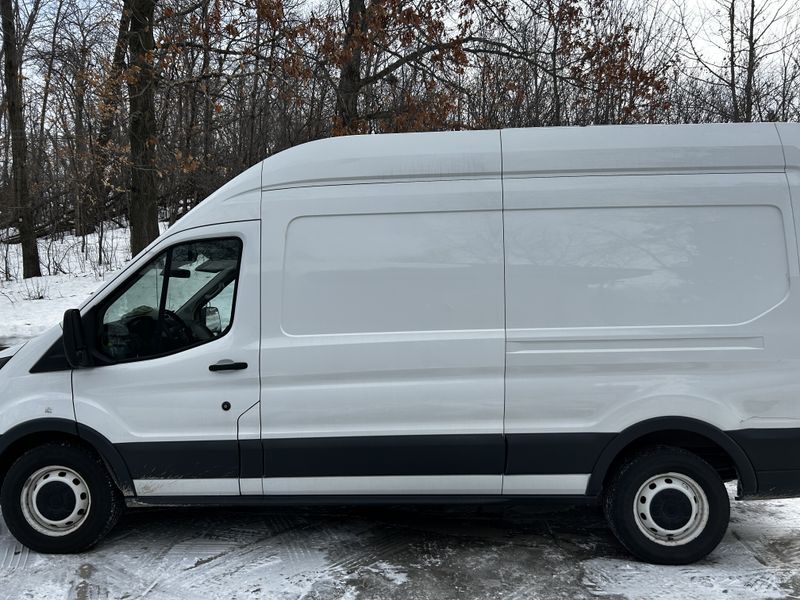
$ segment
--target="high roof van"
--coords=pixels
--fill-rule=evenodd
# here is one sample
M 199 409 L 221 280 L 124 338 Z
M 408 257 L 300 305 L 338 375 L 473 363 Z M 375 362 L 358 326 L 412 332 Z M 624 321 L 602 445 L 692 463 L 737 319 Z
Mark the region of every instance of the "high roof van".
M 546 497 L 601 502 L 613 532 L 633 555 L 646 561 L 677 564 L 697 560 L 717 547 L 730 521 L 727 482 L 736 481 L 739 499 L 800 496 L 800 267 L 797 238 L 800 215 L 800 124 L 722 125 L 529 129 L 345 137 L 309 143 L 278 154 L 240 174 L 172 226 L 84 305 L 65 314 L 63 324 L 0 356 L 0 503 L 6 524 L 21 543 L 41 552 L 80 552 L 94 545 L 112 528 L 124 505 L 392 502 L 517 501 Z

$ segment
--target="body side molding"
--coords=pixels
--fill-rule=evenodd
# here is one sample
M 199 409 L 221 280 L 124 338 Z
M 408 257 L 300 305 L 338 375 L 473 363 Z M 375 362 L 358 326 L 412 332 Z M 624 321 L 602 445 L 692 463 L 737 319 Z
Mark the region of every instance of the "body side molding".
M 506 434 L 507 451 L 505 472 L 506 476 L 539 475 L 587 474 L 592 472 L 598 457 L 617 434 L 602 432 L 572 432 L 568 433 L 516 433 Z
M 433 435 L 331 437 L 313 438 L 267 438 L 263 439 L 264 463 L 265 478 L 288 477 L 404 476 L 445 475 L 499 475 L 503 473 L 506 449 L 503 434 L 455 434 Z

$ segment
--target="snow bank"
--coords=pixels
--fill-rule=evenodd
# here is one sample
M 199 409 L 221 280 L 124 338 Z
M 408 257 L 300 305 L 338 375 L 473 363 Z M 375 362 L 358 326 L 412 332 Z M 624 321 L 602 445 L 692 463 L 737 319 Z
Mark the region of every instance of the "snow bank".
M 129 229 L 114 227 L 105 230 L 101 241 L 98 234 L 87 235 L 85 239 L 71 235 L 39 239 L 39 251 L 43 277 L 22 279 L 21 247 L 17 244 L 0 244 L 0 346 L 8 345 L 37 335 L 60 321 L 66 309 L 77 307 L 130 260 Z

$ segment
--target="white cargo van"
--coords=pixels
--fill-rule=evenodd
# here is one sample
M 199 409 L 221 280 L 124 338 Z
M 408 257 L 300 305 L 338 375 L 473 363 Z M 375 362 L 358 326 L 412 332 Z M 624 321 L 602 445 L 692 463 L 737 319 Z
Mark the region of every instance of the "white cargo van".
M 278 154 L 242 173 L 175 224 L 79 310 L 68 311 L 61 326 L 0 355 L 0 467 L 2 515 L 19 541 L 42 552 L 77 552 L 94 545 L 113 526 L 124 505 L 386 501 L 390 502 L 507 501 L 545 497 L 601 500 L 612 529 L 629 551 L 648 562 L 687 563 L 712 552 L 726 531 L 730 509 L 724 481 L 737 480 L 740 498 L 800 495 L 800 278 L 796 229 L 800 218 L 800 124 L 649 126 L 535 129 L 346 137 L 311 143 Z

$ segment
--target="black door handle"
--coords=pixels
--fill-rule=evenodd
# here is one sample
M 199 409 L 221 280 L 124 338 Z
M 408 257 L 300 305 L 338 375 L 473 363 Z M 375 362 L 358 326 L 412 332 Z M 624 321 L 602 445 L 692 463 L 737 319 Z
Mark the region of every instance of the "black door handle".
M 215 364 L 209 365 L 209 370 L 213 372 L 221 371 L 242 370 L 247 368 L 248 364 L 245 362 L 235 362 L 225 360 L 227 361 L 221 361 Z

